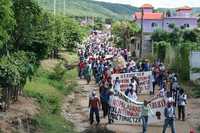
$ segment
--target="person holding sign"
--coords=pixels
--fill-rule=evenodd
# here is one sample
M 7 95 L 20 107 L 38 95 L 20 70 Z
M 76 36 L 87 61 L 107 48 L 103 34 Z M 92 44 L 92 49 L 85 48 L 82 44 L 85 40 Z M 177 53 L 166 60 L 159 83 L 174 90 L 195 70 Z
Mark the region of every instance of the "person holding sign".
M 152 113 L 149 105 L 148 105 L 151 101 L 144 100 L 144 105 L 142 107 L 142 111 L 141 116 L 143 127 L 143 132 L 141 133 L 147 133 L 148 121 L 148 116 L 150 111 Z
M 116 91 L 120 91 L 120 82 L 119 77 L 116 77 L 114 85 L 114 90 Z

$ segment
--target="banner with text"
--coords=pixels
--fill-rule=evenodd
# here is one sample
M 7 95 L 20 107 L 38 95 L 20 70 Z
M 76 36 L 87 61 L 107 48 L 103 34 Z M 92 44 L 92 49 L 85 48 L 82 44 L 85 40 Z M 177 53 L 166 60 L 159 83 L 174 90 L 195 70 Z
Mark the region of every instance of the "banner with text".
M 141 122 L 141 117 L 143 102 L 139 102 L 133 101 L 127 97 L 121 92 L 116 92 L 112 99 L 110 103 L 111 104 L 110 113 L 112 119 L 116 120 L 121 123 L 125 123 L 126 124 L 127 122 L 131 124 L 140 124 Z M 164 120 L 164 115 L 165 99 L 161 97 L 154 98 L 149 105 L 151 111 L 149 111 L 149 123 L 156 123 Z
M 138 88 L 136 89 L 138 89 L 138 93 L 146 94 L 153 90 L 152 79 L 152 72 L 150 71 L 146 71 L 148 72 L 137 72 L 129 73 L 113 74 L 111 75 L 112 79 L 112 84 L 114 85 L 116 78 L 119 77 L 120 83 L 120 89 L 121 91 L 125 91 L 126 90 L 128 86 L 131 82 L 132 77 L 137 77 L 137 78 L 139 82 Z

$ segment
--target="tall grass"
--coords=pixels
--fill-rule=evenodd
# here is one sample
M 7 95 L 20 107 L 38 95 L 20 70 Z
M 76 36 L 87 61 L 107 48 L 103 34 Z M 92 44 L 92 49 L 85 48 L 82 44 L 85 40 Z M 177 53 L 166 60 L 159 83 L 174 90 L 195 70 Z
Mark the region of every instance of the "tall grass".
M 47 133 L 72 133 L 74 132 L 72 124 L 64 120 L 64 118 L 60 115 L 61 109 L 62 100 L 65 95 L 67 95 L 75 89 L 77 84 L 75 80 L 77 76 L 77 72 L 76 69 L 74 69 L 67 71 L 64 69 L 63 64 L 60 64 L 55 67 L 53 71 L 49 71 L 44 69 L 40 67 L 37 71 L 35 75 L 32 80 L 27 83 L 24 90 L 26 95 L 35 98 L 38 102 L 40 104 L 41 108 L 40 114 L 34 117 L 39 128 L 41 128 L 42 132 Z

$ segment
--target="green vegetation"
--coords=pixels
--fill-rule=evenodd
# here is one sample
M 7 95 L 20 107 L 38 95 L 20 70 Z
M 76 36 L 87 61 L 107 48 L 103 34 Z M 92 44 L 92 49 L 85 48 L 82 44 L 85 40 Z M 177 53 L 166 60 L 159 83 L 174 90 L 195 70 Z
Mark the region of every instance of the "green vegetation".
M 135 36 L 139 31 L 139 28 L 136 23 L 127 21 L 115 21 L 117 22 L 113 23 L 112 28 L 112 33 L 114 36 L 114 43 L 117 44 L 118 47 L 128 48 L 131 41 L 131 38 Z
M 73 51 L 77 44 L 81 42 L 86 34 L 87 33 L 83 33 L 89 29 L 84 27 L 80 27 L 78 23 L 74 20 L 68 17 L 60 15 L 53 16 L 52 14 L 44 11 L 32 0 L 3 0 L 5 1 L 0 0 L 0 9 L 1 13 L 0 18 L 1 19 L 0 26 L 0 56 L 1 54 L 0 63 L 0 85 L 2 89 L 0 91 L 2 97 L 0 97 L 2 102 L 5 102 L 5 106 L 2 107 L 4 111 L 8 108 L 11 101 L 16 101 L 18 97 L 20 91 L 22 91 L 27 81 L 27 79 L 31 80 L 34 72 L 36 72 L 41 60 L 45 59 L 49 57 L 53 58 L 57 58 L 59 50 L 62 49 L 70 51 Z
M 76 80 L 77 75 L 77 71 L 78 70 L 74 69 L 68 71 L 64 68 L 63 63 L 59 63 L 50 71 L 44 68 L 40 67 L 35 74 L 32 80 L 32 81 L 27 82 L 24 89 L 26 95 L 30 97 L 36 98 L 41 107 L 41 110 L 39 115 L 35 116 L 35 121 L 39 128 L 41 128 L 44 133 L 63 133 L 68 132 L 72 133 L 74 132 L 73 127 L 73 125 L 65 120 L 64 119 L 60 114 L 61 110 L 61 105 L 63 101 L 64 96 L 69 94 L 75 89 L 77 85 Z
M 1 18 L 0 26 L 0 67 L 0 101 L 6 104 L 2 107 L 5 104 L 0 104 L 4 111 L 8 108 L 10 103 L 16 101 L 19 95 L 23 90 L 27 96 L 35 98 L 41 107 L 40 112 L 34 119 L 38 128 L 47 133 L 64 133 L 68 132 L 73 133 L 73 127 L 70 123 L 65 121 L 61 114 L 61 106 L 63 98 L 75 89 L 77 85 L 76 81 L 77 73 L 76 69 L 69 70 L 66 72 L 64 65 L 66 63 L 57 59 L 59 50 L 69 51 L 73 51 L 77 44 L 81 42 L 86 34 L 87 36 L 88 27 L 80 27 L 76 21 L 68 17 L 60 15 L 55 16 L 43 10 L 32 0 L 0 0 L 0 13 L 1 11 L 0 20 Z M 78 59 L 72 52 L 68 52 L 70 53 L 68 60 L 67 58 L 68 63 L 71 63 Z M 41 65 L 46 58 L 49 62 L 45 67 Z M 57 64 L 53 67 L 47 67 L 52 65 L 53 63 Z M 51 60 L 48 60 L 51 56 Z M 62 62 L 60 63 L 54 63 L 56 62 Z
M 152 34 L 152 37 L 151 37 L 154 42 L 153 44 L 154 48 L 154 55 L 156 55 L 156 58 L 160 58 L 165 64 L 167 64 L 170 69 L 172 69 L 178 73 L 181 79 L 186 81 L 189 80 L 189 74 L 190 70 L 189 61 L 189 54 L 191 50 L 200 50 L 200 44 L 199 46 L 200 41 L 200 37 L 199 35 L 200 31 L 197 29 L 191 30 L 184 27 L 179 28 L 174 25 L 170 25 L 170 28 L 173 30 L 170 32 L 166 32 L 162 30 L 159 30 L 159 29 Z
M 120 19 L 128 19 L 130 20 L 132 15 L 137 9 L 138 8 L 129 5 L 117 4 L 102 2 L 95 1 L 91 0 L 65 0 L 66 6 L 65 4 L 66 9 L 65 10 L 66 15 L 73 16 L 84 16 L 82 17 L 88 16 L 105 18 Z M 53 0 L 38 0 L 40 5 L 44 8 L 52 12 L 53 8 Z M 59 12 L 63 13 L 64 11 L 64 0 L 57 0 L 57 2 L 56 6 L 57 12 Z

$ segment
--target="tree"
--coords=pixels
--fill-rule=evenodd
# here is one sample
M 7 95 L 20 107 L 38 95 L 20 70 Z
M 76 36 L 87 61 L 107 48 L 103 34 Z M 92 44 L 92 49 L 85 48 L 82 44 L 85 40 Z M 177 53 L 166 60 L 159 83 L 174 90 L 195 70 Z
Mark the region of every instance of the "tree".
M 166 41 L 170 40 L 169 39 L 169 34 L 165 31 L 161 29 L 156 29 L 153 33 L 151 37 L 151 40 L 155 42 Z
M 11 34 L 14 28 L 15 23 L 14 16 L 13 12 L 11 8 L 12 4 L 10 0 L 0 0 L 0 21 L 1 19 L 0 24 L 0 49 L 1 55 L 8 52 L 7 49 L 8 41 L 10 40 Z
M 113 34 L 115 38 L 114 37 L 114 41 L 117 45 L 117 46 L 125 48 L 129 47 L 128 46 L 129 43 L 130 45 L 131 37 L 132 37 L 136 35 L 136 33 L 140 32 L 139 31 L 139 28 L 136 23 L 127 21 L 117 21 L 113 23 L 112 28 L 112 34 Z
M 156 57 L 158 58 L 156 59 L 160 59 L 163 63 L 165 59 L 167 52 L 166 54 L 167 48 L 171 45 L 169 43 L 164 41 L 159 41 L 161 42 L 154 42 L 153 45 Z
M 26 51 L 33 52 L 36 54 L 37 54 L 36 49 L 38 50 L 38 44 L 34 38 L 37 33 L 36 34 L 38 21 L 39 16 L 40 18 L 41 10 L 37 4 L 31 0 L 25 0 L 27 1 L 21 0 L 13 0 L 13 9 L 15 17 L 16 22 L 15 31 L 13 34 L 13 44 L 14 44 L 12 48 L 13 51 L 22 50 Z M 36 32 L 35 30 L 36 28 Z M 39 46 L 41 46 L 40 44 Z

